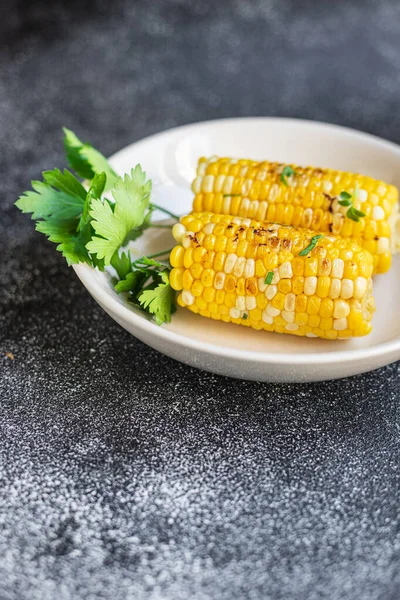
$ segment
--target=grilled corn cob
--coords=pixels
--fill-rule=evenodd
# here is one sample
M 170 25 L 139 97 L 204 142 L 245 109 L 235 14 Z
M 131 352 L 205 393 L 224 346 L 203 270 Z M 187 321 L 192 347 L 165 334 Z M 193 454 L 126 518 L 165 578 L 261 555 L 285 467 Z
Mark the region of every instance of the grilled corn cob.
M 213 157 L 209 159 L 201 158 L 198 164 L 197 175 L 192 184 L 192 189 L 195 194 L 193 205 L 194 212 L 208 211 L 255 219 L 272 221 L 329 233 L 353 240 L 372 253 L 374 261 L 374 273 L 384 273 L 390 268 L 392 252 L 397 251 L 395 231 L 398 218 L 398 191 L 396 187 L 366 176 L 326 169 L 291 166 L 276 163 Z M 348 207 L 339 204 L 341 192 L 346 192 L 351 196 L 353 207 L 366 214 L 356 222 L 347 216 Z
M 374 309 L 371 278 L 373 267 L 372 255 L 352 241 L 328 235 L 316 235 L 313 231 L 226 215 L 207 213 L 193 213 L 184 217 L 173 227 L 173 234 L 178 244 L 171 252 L 170 261 L 173 268 L 170 275 L 170 283 L 175 290 L 179 290 L 178 303 L 203 316 L 265 330 L 302 336 L 340 339 L 366 335 L 371 331 L 371 320 Z

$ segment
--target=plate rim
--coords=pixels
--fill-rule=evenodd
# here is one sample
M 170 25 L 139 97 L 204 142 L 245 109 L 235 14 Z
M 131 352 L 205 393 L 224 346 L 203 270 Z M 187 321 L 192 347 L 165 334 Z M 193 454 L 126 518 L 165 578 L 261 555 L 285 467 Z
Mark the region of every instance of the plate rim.
M 168 325 L 158 326 L 143 315 L 138 314 L 120 302 L 110 294 L 105 294 L 100 284 L 95 278 L 96 270 L 88 265 L 80 263 L 72 267 L 83 284 L 93 296 L 97 300 L 122 319 L 130 322 L 135 327 L 150 335 L 157 331 L 157 336 L 169 343 L 174 343 L 186 349 L 192 349 L 197 352 L 212 354 L 223 357 L 267 364 L 279 364 L 283 362 L 297 365 L 314 365 L 331 363 L 333 366 L 344 362 L 348 363 L 357 362 L 364 359 L 377 358 L 400 351 L 400 338 L 365 348 L 358 348 L 333 352 L 299 353 L 295 352 L 281 353 L 262 352 L 243 349 L 233 349 L 226 346 L 218 346 L 208 342 L 192 338 L 184 334 L 170 331 Z M 171 128 L 151 135 L 133 142 L 122 148 L 109 157 L 110 161 L 116 163 L 119 155 L 131 148 L 145 142 L 149 142 L 166 135 L 178 133 L 208 125 L 244 121 L 259 121 L 312 126 L 335 130 L 340 130 L 352 135 L 356 134 L 371 142 L 386 147 L 400 156 L 400 145 L 375 135 L 345 126 L 304 119 L 277 117 L 250 116 L 244 117 L 215 119 L 205 120 Z

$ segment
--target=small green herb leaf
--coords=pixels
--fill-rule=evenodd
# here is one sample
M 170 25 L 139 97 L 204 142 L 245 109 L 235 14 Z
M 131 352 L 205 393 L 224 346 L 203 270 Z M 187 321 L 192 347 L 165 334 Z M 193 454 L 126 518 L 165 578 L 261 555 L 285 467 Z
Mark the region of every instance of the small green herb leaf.
M 248 316 L 247 312 L 246 314 L 245 312 L 242 317 L 243 320 L 247 320 Z
M 91 145 L 83 142 L 69 129 L 63 127 L 64 135 L 64 146 L 68 161 L 71 167 L 78 175 L 84 179 L 92 180 L 96 173 L 104 172 L 107 178 L 106 191 L 113 188 L 118 177 L 105 157 Z
M 304 249 L 298 254 L 301 256 L 305 256 L 311 252 L 314 249 L 318 242 L 318 240 L 324 237 L 323 235 L 317 235 L 312 237 L 310 245 Z
M 274 276 L 274 272 L 273 271 L 269 271 L 266 276 L 265 281 L 265 283 L 266 285 L 270 285 L 272 281 Z
M 136 297 L 138 293 L 142 290 L 143 286 L 147 280 L 148 276 L 147 272 L 139 270 L 135 270 L 128 273 L 125 278 L 121 280 L 115 285 L 115 289 L 117 293 L 126 292 L 130 292 Z
M 159 274 L 161 278 L 162 282 L 157 285 L 154 289 L 149 289 L 142 292 L 138 298 L 139 304 L 151 314 L 155 315 L 155 320 L 158 325 L 171 322 L 171 315 L 175 308 L 175 293 L 170 284 L 169 283 L 168 271 L 164 271 Z
M 238 193 L 234 193 L 236 194 L 223 194 L 223 197 L 231 197 L 242 196 L 242 194 Z
M 339 195 L 339 196 L 342 201 L 351 200 L 352 196 L 352 195 L 345 191 L 342 191 Z
M 149 202 L 149 196 L 151 189 L 151 180 L 146 181 L 146 175 L 138 164 L 131 172 L 130 175 L 126 174 L 124 178 L 118 178 L 112 193 L 116 204 L 112 207 L 108 202 L 97 199 L 92 200 L 90 213 L 92 219 L 92 225 L 96 234 L 88 244 L 87 248 L 91 254 L 96 254 L 98 258 L 104 259 L 106 265 L 110 264 L 114 252 L 120 248 L 129 233 L 134 229 L 142 225 Z
M 24 213 L 32 213 L 32 219 L 38 219 L 51 217 L 60 220 L 68 220 L 80 216 L 86 196 L 86 190 L 81 184 L 69 171 L 65 170 L 62 173 L 58 168 L 51 171 L 45 171 L 43 174 L 44 181 L 32 181 L 32 185 L 33 191 L 24 192 L 16 202 L 16 206 Z
M 293 170 L 293 168 L 287 165 L 287 166 L 284 167 L 280 176 L 280 180 L 284 185 L 288 186 L 287 177 L 291 177 L 298 174 L 297 173 L 297 172 Z

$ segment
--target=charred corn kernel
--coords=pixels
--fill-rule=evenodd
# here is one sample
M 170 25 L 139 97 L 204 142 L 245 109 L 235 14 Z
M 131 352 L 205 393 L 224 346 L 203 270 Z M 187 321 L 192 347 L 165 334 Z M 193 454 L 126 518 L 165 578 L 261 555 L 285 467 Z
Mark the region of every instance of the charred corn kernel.
M 171 261 L 184 267 L 173 266 L 170 278 L 172 288 L 183 289 L 177 303 L 203 316 L 265 330 L 311 337 L 315 336 L 336 339 L 344 331 L 343 337 L 366 335 L 371 329 L 371 319 L 374 308 L 371 280 L 373 257 L 352 240 L 330 236 L 315 237 L 313 232 L 229 215 L 206 213 L 198 213 L 182 219 L 182 224 L 194 231 L 193 237 L 186 235 L 171 254 Z M 240 235 L 247 245 L 242 248 L 243 255 L 239 256 L 237 251 L 227 252 L 207 249 L 207 236 L 212 236 L 217 228 L 217 240 L 225 237 L 233 242 Z M 191 243 L 185 248 L 183 242 L 188 239 Z
M 364 243 L 378 241 L 382 236 L 391 239 L 394 235 L 398 197 L 398 190 L 393 186 L 366 176 L 326 169 L 292 166 L 295 174 L 288 177 L 281 177 L 285 165 L 266 161 L 259 162 L 241 159 L 232 164 L 225 158 L 200 158 L 192 189 L 195 194 L 193 209 L 198 213 L 205 210 L 219 214 L 230 214 L 270 221 L 306 228 L 357 240 L 359 244 L 376 254 L 376 245 Z M 367 215 L 356 222 L 347 216 L 348 208 L 341 206 L 338 201 L 341 191 L 351 194 L 354 207 Z M 374 272 L 384 272 L 390 267 L 391 255 L 390 249 L 384 259 L 379 258 L 374 261 Z M 196 218 L 182 223 L 191 231 L 196 231 Z M 181 230 L 177 230 L 177 241 L 181 244 Z M 236 195 L 224 197 L 227 193 Z

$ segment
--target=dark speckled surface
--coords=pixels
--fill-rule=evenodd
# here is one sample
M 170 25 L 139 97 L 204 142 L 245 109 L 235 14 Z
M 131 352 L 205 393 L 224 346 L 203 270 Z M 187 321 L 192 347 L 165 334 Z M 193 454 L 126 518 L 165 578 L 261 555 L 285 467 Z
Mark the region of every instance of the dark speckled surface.
M 110 154 L 130 142 L 175 125 L 225 116 L 274 115 L 302 117 L 344 124 L 400 142 L 400 3 L 393 1 L 192 1 L 82 2 L 3 0 L 0 9 L 1 252 L 0 293 L 0 600 L 190 600 L 289 600 L 396 600 L 400 593 L 399 365 L 395 364 L 364 376 L 323 384 L 285 386 L 240 382 L 199 372 L 159 355 L 124 332 L 101 311 L 54 250 L 13 207 L 15 198 L 42 169 L 63 165 L 59 128 L 66 124 Z

